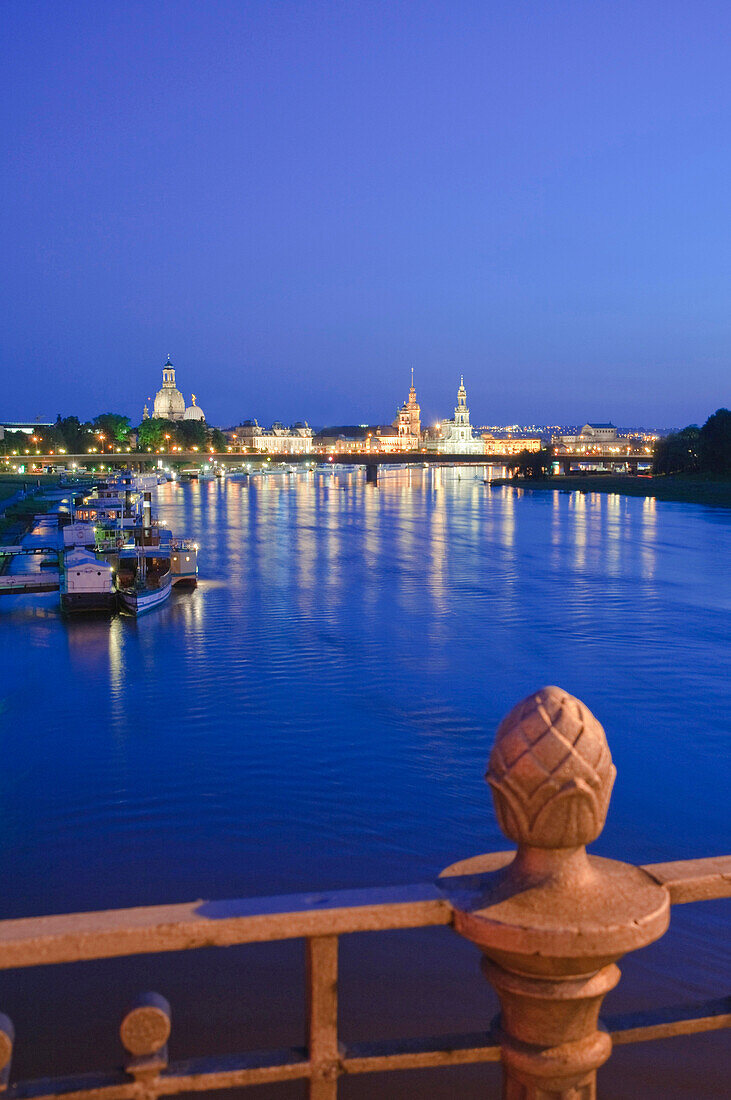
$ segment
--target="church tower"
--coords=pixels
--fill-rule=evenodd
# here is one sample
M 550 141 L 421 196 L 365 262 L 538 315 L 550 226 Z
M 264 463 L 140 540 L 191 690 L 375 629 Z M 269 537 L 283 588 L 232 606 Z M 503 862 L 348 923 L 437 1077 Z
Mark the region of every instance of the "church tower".
M 413 437 L 415 441 L 414 446 L 418 445 L 421 431 L 420 418 L 420 407 L 417 401 L 414 383 L 413 368 L 411 368 L 411 384 L 408 398 L 399 411 L 397 418 L 392 425 L 397 428 L 399 437 Z
M 457 404 L 455 411 L 454 426 L 469 429 L 468 433 L 460 434 L 459 439 L 471 438 L 472 435 L 469 416 L 469 409 L 467 406 L 467 397 L 462 374 L 460 385 L 457 392 Z

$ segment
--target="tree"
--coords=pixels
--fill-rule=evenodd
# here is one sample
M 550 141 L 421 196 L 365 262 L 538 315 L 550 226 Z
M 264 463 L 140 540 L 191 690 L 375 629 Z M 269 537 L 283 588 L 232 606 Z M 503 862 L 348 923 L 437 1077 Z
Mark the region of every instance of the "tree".
M 227 441 L 225 435 L 217 428 L 213 428 L 210 434 L 210 447 L 215 452 L 224 452 L 227 448 Z
M 552 451 L 544 448 L 537 452 L 525 449 L 520 452 L 514 471 L 517 476 L 532 480 L 544 478 L 550 470 L 552 462 Z
M 203 422 L 198 420 L 184 420 L 176 423 L 178 444 L 186 450 L 190 450 L 196 447 L 201 450 L 205 449 L 207 445 L 207 437 L 205 427 Z
M 126 443 L 131 429 L 129 417 L 111 412 L 98 414 L 93 423 L 97 433 L 103 433 L 107 441 L 113 444 L 121 445 Z
M 731 474 L 731 411 L 725 408 L 720 408 L 710 416 L 700 431 L 700 464 L 703 471 L 714 474 Z
M 11 454 L 16 451 L 23 455 L 25 449 L 30 449 L 30 436 L 22 431 L 10 431 L 6 430 L 3 437 L 3 449 L 5 454 Z
M 691 473 L 700 471 L 700 430 L 697 425 L 690 425 L 676 433 L 672 433 L 656 442 L 653 457 L 653 474 L 667 475 L 677 473 Z
M 57 417 L 55 428 L 63 439 L 63 444 L 66 450 L 71 453 L 81 453 L 84 448 L 84 438 L 85 434 L 78 417 L 74 416 L 61 417 L 60 412 Z
M 40 427 L 35 430 L 31 436 L 26 438 L 30 440 L 33 446 L 43 452 L 57 451 L 66 448 L 65 438 L 56 425 L 49 427 Z
M 157 450 L 162 447 L 168 450 L 171 443 L 176 442 L 178 438 L 176 422 L 162 418 L 151 418 L 142 421 L 138 429 L 137 451 Z

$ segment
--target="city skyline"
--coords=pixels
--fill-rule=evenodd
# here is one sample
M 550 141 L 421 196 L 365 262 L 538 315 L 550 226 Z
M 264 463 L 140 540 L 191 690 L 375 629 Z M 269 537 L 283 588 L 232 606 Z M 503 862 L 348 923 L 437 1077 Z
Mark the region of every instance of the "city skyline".
M 2 318 L 3 416 L 24 418 L 118 407 L 131 415 L 168 350 L 191 378 L 206 373 L 208 417 L 223 424 L 232 404 L 264 419 L 379 420 L 414 365 L 432 419 L 452 403 L 453 378 L 464 372 L 475 410 L 488 422 L 579 422 L 587 417 L 672 425 L 699 422 L 728 399 L 729 151 L 722 140 L 731 115 L 727 67 L 731 12 L 705 1 L 692 6 L 646 2 L 625 10 L 606 3 L 557 9 L 531 3 L 384 5 L 181 3 L 171 20 L 165 5 L 9 3 L 2 52 L 4 128 Z
M 375 415 L 368 420 L 361 420 L 346 408 L 339 418 L 321 421 L 307 413 L 289 419 L 278 415 L 266 417 L 251 411 L 245 411 L 231 418 L 232 410 L 228 407 L 228 420 L 215 421 L 205 415 L 196 394 L 175 377 L 178 369 L 169 354 L 161 367 L 162 389 L 153 388 L 142 403 L 142 411 L 119 407 L 103 411 L 127 416 L 133 427 L 150 417 L 159 417 L 172 420 L 195 419 L 206 422 L 210 427 L 232 428 L 253 421 L 268 424 L 297 424 L 304 422 L 317 428 L 341 425 L 348 425 L 364 427 L 389 422 L 390 414 L 383 400 L 380 415 Z M 585 417 L 572 421 L 567 419 L 522 421 L 515 420 L 491 421 L 477 418 L 474 427 L 510 430 L 578 427 L 582 423 L 597 417 Z M 444 409 L 432 414 L 428 412 L 429 402 L 424 403 L 422 397 L 420 403 L 423 427 L 436 426 L 443 422 L 448 413 Z M 34 419 L 41 426 L 53 423 L 54 417 L 39 414 L 32 418 L 6 418 L 6 423 L 31 423 Z M 679 427 L 636 422 L 619 425 L 626 430 L 637 429 Z M 464 385 L 464 373 L 459 374 L 459 384 L 453 391 L 452 409 Z M 412 366 L 409 377 L 410 387 L 409 394 L 414 396 L 415 372 Z M 79 409 L 64 408 L 57 416 L 78 415 Z M 180 407 L 168 408 L 170 392 L 174 393 Z M 406 405 L 401 401 L 397 401 L 394 408 L 396 419 Z M 101 414 L 97 407 L 86 419 L 90 420 Z M 183 390 L 190 393 L 191 405 L 187 407 Z M 317 395 L 311 395 L 311 404 L 316 403 Z

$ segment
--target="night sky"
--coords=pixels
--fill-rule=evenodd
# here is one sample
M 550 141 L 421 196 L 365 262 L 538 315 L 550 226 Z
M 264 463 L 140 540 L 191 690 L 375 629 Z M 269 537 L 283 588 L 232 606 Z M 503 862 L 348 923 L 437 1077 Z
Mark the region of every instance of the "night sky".
M 194 390 L 210 422 L 226 425 L 251 417 L 323 424 L 390 420 L 407 392 L 411 365 L 426 419 L 450 415 L 462 371 L 475 424 L 611 420 L 620 425 L 679 425 L 702 420 L 731 399 L 731 4 L 703 0 L 569 3 L 268 0 L 144 2 L 4 0 L 1 15 L 0 320 L 1 420 L 121 411 L 137 422 L 170 353 L 187 401 Z

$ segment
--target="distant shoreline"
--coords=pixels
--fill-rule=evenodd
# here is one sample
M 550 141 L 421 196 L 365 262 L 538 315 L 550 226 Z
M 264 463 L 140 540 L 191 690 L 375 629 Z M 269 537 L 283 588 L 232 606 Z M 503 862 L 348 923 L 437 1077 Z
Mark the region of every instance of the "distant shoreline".
M 638 497 L 650 497 L 663 501 L 700 504 L 717 507 L 731 508 L 731 479 L 694 478 L 681 476 L 639 477 L 628 475 L 568 475 L 533 481 L 526 479 L 500 478 L 489 482 L 494 486 L 509 486 L 527 491 L 553 492 L 562 490 L 572 492 L 616 494 Z

